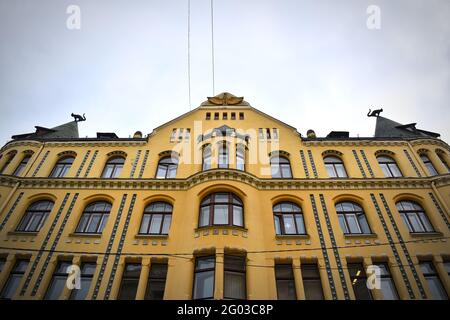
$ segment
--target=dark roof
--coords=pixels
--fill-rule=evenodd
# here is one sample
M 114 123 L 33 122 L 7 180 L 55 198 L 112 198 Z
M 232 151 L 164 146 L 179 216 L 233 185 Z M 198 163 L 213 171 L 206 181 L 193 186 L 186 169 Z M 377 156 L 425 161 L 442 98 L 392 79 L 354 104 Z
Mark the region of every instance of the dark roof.
M 347 131 L 331 131 L 327 136 L 327 138 L 349 138 L 349 132 Z
M 375 136 L 377 138 L 385 138 L 389 137 L 402 138 L 408 138 L 427 137 L 436 138 L 440 136 L 440 134 L 432 132 L 419 129 L 416 128 L 416 123 L 413 123 L 404 125 L 384 117 L 379 116 L 376 123 Z
M 118 139 L 118 137 L 115 133 L 107 132 L 97 132 L 97 138 L 101 138 L 114 139 Z
M 28 133 L 11 136 L 15 140 L 20 139 L 33 139 L 38 138 L 44 140 L 48 140 L 61 138 L 68 139 L 74 139 L 79 138 L 78 125 L 76 121 L 72 121 L 53 128 L 47 128 L 39 126 L 35 126 L 36 131 L 33 133 Z

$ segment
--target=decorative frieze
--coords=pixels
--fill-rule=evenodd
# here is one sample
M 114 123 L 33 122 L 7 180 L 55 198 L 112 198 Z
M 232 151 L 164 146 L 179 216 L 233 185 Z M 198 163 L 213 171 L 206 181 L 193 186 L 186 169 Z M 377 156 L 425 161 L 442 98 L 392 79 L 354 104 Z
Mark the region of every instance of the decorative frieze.
M 214 169 L 203 172 L 199 172 L 185 179 L 142 179 L 114 178 L 110 179 L 96 178 L 44 178 L 19 177 L 4 175 L 0 175 L 0 185 L 11 187 L 20 182 L 21 188 L 41 189 L 39 188 L 78 189 L 138 189 L 161 190 L 187 190 L 201 183 L 216 180 L 226 180 L 240 182 L 250 185 L 260 190 L 300 190 L 309 189 L 314 190 L 371 189 L 375 188 L 398 189 L 421 189 L 432 188 L 432 181 L 438 186 L 445 186 L 450 184 L 450 174 L 428 177 L 408 177 L 387 179 L 387 178 L 373 179 L 369 178 L 327 179 L 312 179 L 308 178 L 286 179 L 267 179 L 259 178 L 249 173 L 238 170 L 228 169 Z

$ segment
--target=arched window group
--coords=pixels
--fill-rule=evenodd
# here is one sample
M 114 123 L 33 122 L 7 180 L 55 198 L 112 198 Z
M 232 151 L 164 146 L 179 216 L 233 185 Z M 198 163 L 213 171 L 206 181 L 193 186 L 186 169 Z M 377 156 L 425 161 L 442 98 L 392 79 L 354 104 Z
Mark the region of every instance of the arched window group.
M 32 156 L 28 154 L 24 156 L 19 164 L 15 170 L 13 174 L 15 176 L 20 176 L 24 170 L 28 163 L 31 157 Z
M 292 173 L 290 163 L 288 159 L 286 157 L 282 156 L 272 156 L 270 160 L 272 178 L 292 178 Z
M 217 166 L 221 169 L 226 169 L 230 167 L 230 147 L 227 142 L 223 141 L 218 144 L 217 152 L 218 152 Z M 202 171 L 208 170 L 212 168 L 212 159 L 213 155 L 212 148 L 211 144 L 208 144 L 203 147 L 202 152 Z M 245 146 L 237 144 L 236 149 L 236 161 L 235 163 L 237 170 L 245 171 Z
M 171 204 L 164 202 L 154 202 L 149 205 L 145 208 L 139 232 L 139 234 L 146 235 L 166 235 L 168 234 L 172 219 L 172 212 L 173 208 Z
M 342 229 L 344 234 L 367 234 L 371 233 L 365 214 L 363 208 L 359 205 L 353 202 L 340 202 L 335 205 L 336 210 L 338 217 L 339 223 Z
M 403 176 L 395 160 L 392 158 L 388 156 L 378 156 L 377 159 L 380 166 L 386 178 L 387 177 L 401 177 Z
M 27 209 L 21 221 L 17 227 L 15 231 L 22 232 L 37 232 L 41 229 L 53 207 L 54 203 L 48 200 L 41 200 L 43 201 L 38 201 L 31 204 Z
M 102 175 L 102 178 L 118 178 L 120 175 L 124 166 L 125 158 L 124 158 L 120 156 L 116 156 L 109 159 L 105 165 Z
M 50 175 L 50 177 L 57 178 L 62 178 L 66 176 L 70 169 L 75 159 L 73 156 L 68 156 L 60 159 L 58 161 L 55 165 Z
M 347 177 L 347 173 L 345 169 L 345 167 L 342 161 L 339 157 L 333 156 L 328 156 L 324 158 L 324 160 L 325 166 L 327 171 L 330 178 L 345 178 Z
M 424 209 L 417 203 L 413 201 L 401 201 L 396 204 L 397 209 L 401 216 L 406 226 L 411 233 L 417 233 L 434 232 L 434 229 L 429 220 L 426 214 Z
M 438 175 L 438 173 L 436 169 L 431 161 L 427 155 L 423 153 L 423 154 L 420 155 L 420 157 L 428 171 L 428 173 L 432 176 Z
M 297 204 L 290 202 L 283 202 L 276 204 L 273 208 L 274 221 L 276 234 L 279 235 L 299 235 L 306 234 L 306 231 L 303 216 L 301 209 Z
M 177 170 L 178 164 L 178 159 L 170 157 L 165 157 L 160 160 L 158 164 L 156 175 L 157 180 L 158 179 L 171 179 L 176 177 Z
M 226 225 L 244 227 L 243 213 L 244 211 L 242 200 L 232 193 L 221 192 L 219 193 L 214 193 L 207 196 L 203 199 L 200 206 L 199 227 L 219 225 Z
M 104 201 L 99 201 L 89 204 L 84 210 L 76 230 L 77 233 L 101 234 L 107 223 L 111 209 L 111 203 Z
M 227 226 L 244 227 L 244 204 L 238 196 L 231 192 L 215 192 L 204 197 L 200 203 L 198 221 L 198 228 L 213 226 Z M 275 234 L 280 236 L 287 235 L 307 235 L 304 214 L 300 205 L 289 201 L 283 201 L 274 204 L 272 209 Z M 173 205 L 164 201 L 155 201 L 145 207 L 139 229 L 139 235 L 153 235 L 168 236 L 172 221 Z M 351 201 L 340 201 L 335 204 L 336 215 L 342 231 L 345 235 L 360 234 L 371 234 L 371 229 L 362 205 Z M 106 227 L 112 206 L 109 201 L 100 200 L 88 204 L 84 209 L 77 226 L 75 232 L 83 234 L 101 234 Z M 395 203 L 398 213 L 410 233 L 433 233 L 435 230 L 424 209 L 419 203 L 409 200 L 402 200 Z M 17 232 L 38 232 L 42 228 L 54 205 L 53 201 L 47 200 L 39 200 L 29 205 L 16 229 Z

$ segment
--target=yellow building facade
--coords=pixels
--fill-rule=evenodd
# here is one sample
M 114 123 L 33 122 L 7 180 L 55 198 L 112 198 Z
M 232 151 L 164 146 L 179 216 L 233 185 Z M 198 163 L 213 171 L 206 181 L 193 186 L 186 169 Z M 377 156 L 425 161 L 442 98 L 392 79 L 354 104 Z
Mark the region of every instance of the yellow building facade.
M 334 132 L 320 139 L 311 131 L 304 137 L 294 128 L 252 107 L 242 98 L 224 93 L 208 99 L 197 108 L 155 129 L 143 138 L 139 131 L 131 138 L 119 138 L 113 133 L 99 133 L 96 138 L 79 138 L 76 120 L 52 129 L 37 127 L 34 133 L 15 136 L 0 151 L 0 298 L 7 299 L 272 299 L 446 299 L 450 294 L 450 173 L 450 147 L 434 133 L 418 129 L 413 125 L 403 125 L 377 115 L 375 137 L 353 138 L 344 132 Z M 81 288 L 70 289 L 66 284 L 67 266 L 80 266 Z M 368 290 L 366 283 L 371 266 L 378 266 L 380 285 Z

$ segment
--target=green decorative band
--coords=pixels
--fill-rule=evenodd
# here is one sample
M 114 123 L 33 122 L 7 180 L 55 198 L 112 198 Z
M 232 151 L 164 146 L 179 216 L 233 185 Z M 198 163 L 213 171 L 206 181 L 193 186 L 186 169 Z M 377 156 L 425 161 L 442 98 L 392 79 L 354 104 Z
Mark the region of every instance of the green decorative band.
M 117 216 L 116 217 L 111 235 L 108 244 L 107 249 L 104 256 L 100 270 L 99 275 L 97 279 L 93 294 L 92 299 L 95 300 L 97 299 L 100 287 L 106 268 L 113 245 L 117 232 L 117 231 L 125 204 L 127 198 L 127 194 L 124 194 L 121 201 Z
M 325 263 L 325 264 L 328 280 L 329 281 L 333 300 L 337 300 L 338 299 L 334 280 L 332 274 L 329 258 L 324 237 L 322 230 L 315 199 L 313 194 L 310 194 L 310 198 L 313 210 L 315 220 L 318 232 L 321 248 Z

